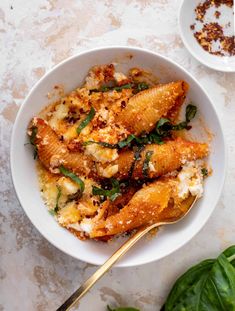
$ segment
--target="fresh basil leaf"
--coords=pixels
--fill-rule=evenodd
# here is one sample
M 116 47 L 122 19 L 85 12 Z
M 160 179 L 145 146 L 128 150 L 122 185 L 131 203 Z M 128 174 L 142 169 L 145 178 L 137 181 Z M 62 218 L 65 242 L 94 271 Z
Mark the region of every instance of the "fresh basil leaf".
M 132 141 L 136 139 L 136 136 L 132 134 L 128 136 L 127 139 L 121 141 L 117 144 L 120 149 L 121 149 L 129 145 Z
M 33 156 L 34 160 L 37 158 L 38 154 L 38 150 L 35 140 L 36 140 L 36 136 L 38 131 L 38 128 L 35 126 L 33 126 L 31 130 L 32 132 L 30 136 L 30 143 L 33 147 L 34 148 L 34 152 Z
M 110 311 L 140 311 L 140 310 L 135 308 L 129 307 L 124 307 L 114 308 L 114 309 L 109 306 L 107 306 L 107 310 Z
M 33 126 L 31 130 L 32 132 L 32 133 L 30 137 L 30 143 L 33 145 L 35 145 L 35 141 L 38 130 L 38 128 L 34 126 L 34 128 Z
M 203 176 L 204 177 L 208 176 L 208 170 L 206 168 L 202 168 L 201 171 L 201 172 Z
M 110 90 L 111 88 L 107 86 L 101 86 L 100 90 L 97 90 L 101 92 L 106 92 Z
M 144 178 L 148 178 L 149 167 L 149 163 L 152 155 L 153 153 L 153 151 L 147 151 L 145 157 L 145 159 L 143 165 L 142 171 Z
M 148 84 L 144 82 L 141 82 L 135 85 L 135 93 L 136 93 L 140 92 L 149 88 L 149 85 Z
M 141 83 L 137 83 L 133 84 L 134 83 L 129 83 L 119 86 L 101 86 L 100 89 L 94 89 L 90 90 L 91 94 L 93 92 L 106 92 L 116 90 L 117 92 L 121 92 L 124 89 L 129 89 L 133 88 L 133 91 L 136 95 L 136 93 L 140 92 L 149 88 L 149 86 L 148 84 L 144 82 L 139 82 Z
M 68 198 L 67 202 L 70 202 L 77 199 L 81 198 L 82 194 L 80 190 L 80 188 L 76 193 L 68 195 Z
M 181 121 L 183 122 L 178 123 L 180 124 L 172 125 L 172 130 L 179 131 L 187 128 L 188 127 L 188 123 L 185 121 Z
M 133 148 L 134 152 L 134 159 L 131 165 L 131 166 L 128 176 L 129 180 L 132 177 L 136 163 L 137 161 L 141 159 L 141 151 L 142 151 L 144 147 L 143 145 L 138 145 L 140 146 L 136 146 Z
M 120 86 L 113 87 L 112 89 L 117 91 L 118 92 L 122 91 L 124 89 L 131 89 L 133 85 L 130 83 L 128 84 L 127 84 Z
M 112 144 L 104 142 L 91 141 L 87 141 L 82 144 L 85 146 L 91 144 L 97 144 L 103 147 L 109 148 L 112 149 L 122 149 L 128 146 L 129 148 L 132 144 L 133 146 L 144 145 L 154 143 L 158 144 L 162 144 L 164 143 L 161 137 L 157 134 L 152 132 L 153 133 L 145 134 L 141 135 L 143 136 L 138 137 L 133 134 L 130 134 L 126 139 L 121 141 L 116 144 Z
M 181 311 L 185 310 L 196 311 L 235 311 L 235 267 L 233 266 L 235 263 L 235 245 L 226 250 L 216 259 L 208 259 L 191 268 L 178 279 L 172 289 L 168 297 L 163 310 L 168 311 Z
M 153 143 L 161 145 L 165 143 L 164 142 L 160 136 L 158 134 L 154 133 L 150 133 L 148 137 L 149 139 L 149 143 Z
M 58 190 L 56 200 L 56 205 L 54 209 L 54 211 L 56 214 L 59 210 L 59 200 L 61 196 L 61 194 L 62 192 L 60 187 L 59 186 L 55 186 L 57 187 L 57 192 Z
M 110 195 L 109 197 L 111 201 L 115 201 L 117 197 L 118 197 L 122 194 L 120 192 L 116 192 L 116 193 Z
M 166 124 L 170 124 L 170 120 L 166 118 L 160 118 L 160 119 L 157 123 L 156 127 L 157 129 L 162 127 L 162 126 Z
M 174 310 L 174 309 L 177 305 L 178 301 L 184 294 L 190 286 L 197 282 L 200 278 L 200 277 L 206 273 L 211 269 L 213 264 L 215 260 L 207 260 L 203 261 L 197 265 L 192 267 L 177 280 L 172 289 L 168 297 L 165 305 L 165 309 L 166 311 L 170 310 Z
M 226 249 L 223 253 L 227 258 L 230 263 L 235 267 L 235 245 L 232 246 Z
M 83 193 L 85 188 L 84 182 L 76 175 L 72 172 L 67 169 L 63 166 L 60 166 L 59 169 L 61 174 L 62 174 L 66 177 L 68 177 L 78 184 L 80 188 L 81 193 Z
M 197 107 L 195 105 L 189 104 L 188 106 L 187 104 L 186 111 L 186 122 L 189 123 L 195 116 L 197 112 Z
M 53 216 L 57 215 L 56 214 L 56 211 L 55 213 L 54 209 L 51 209 L 47 211 Z
M 169 136 L 169 131 L 172 130 L 172 125 L 169 119 L 165 118 L 159 118 L 161 119 L 157 122 L 156 127 L 156 131 L 157 135 L 159 135 L 161 137 Z
M 106 198 L 108 197 L 111 201 L 114 201 L 117 197 L 121 195 L 120 186 L 118 180 L 114 179 L 111 179 L 112 189 L 106 189 L 100 188 L 96 186 L 92 186 L 92 194 L 94 195 L 98 195 L 103 197 Z
M 95 110 L 92 106 L 86 118 L 82 121 L 81 122 L 77 129 L 77 133 L 80 134 L 83 129 L 89 124 L 94 117 L 95 115 Z
M 134 86 L 130 83 L 127 83 L 129 84 L 125 84 L 120 86 L 101 86 L 100 89 L 93 89 L 89 91 L 92 92 L 106 92 L 110 91 L 115 90 L 118 92 L 120 92 L 124 89 L 130 89 Z
M 87 141 L 83 143 L 84 146 L 92 144 L 97 144 L 103 147 L 110 148 L 110 149 L 114 149 L 118 148 L 118 144 L 112 144 L 104 142 L 91 141 Z
M 188 106 L 187 104 L 185 118 L 186 120 L 181 122 L 177 124 L 172 124 L 169 119 L 165 118 L 162 118 L 157 122 L 156 127 L 156 133 L 161 137 L 166 137 L 171 135 L 171 131 L 173 130 L 178 131 L 189 128 L 188 127 L 188 123 L 195 117 L 197 111 L 197 107 L 191 104 L 189 104 Z

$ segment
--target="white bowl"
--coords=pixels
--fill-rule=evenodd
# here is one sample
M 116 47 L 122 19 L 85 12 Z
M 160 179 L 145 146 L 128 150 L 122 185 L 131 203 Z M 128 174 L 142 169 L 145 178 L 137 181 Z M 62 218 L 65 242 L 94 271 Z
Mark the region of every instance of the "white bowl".
M 235 56 L 225 57 L 224 55 L 223 57 L 210 54 L 201 47 L 195 38 L 192 31 L 190 27 L 195 21 L 196 16 L 194 11 L 198 4 L 202 2 L 202 0 L 182 0 L 182 2 L 179 11 L 179 18 L 178 16 L 180 34 L 183 42 L 185 46 L 192 55 L 200 62 L 206 66 L 215 70 L 226 72 L 235 72 Z M 220 19 L 215 21 L 222 25 L 228 23 L 229 19 L 233 26 L 233 21 L 232 8 L 227 8 L 224 6 L 218 9 L 222 12 Z M 208 16 L 212 22 L 212 12 Z
M 11 144 L 11 169 L 14 186 L 20 202 L 24 210 L 33 224 L 46 239 L 62 251 L 80 260 L 99 265 L 103 263 L 114 251 L 123 240 L 119 239 L 110 243 L 106 243 L 91 241 L 81 241 L 57 224 L 53 217 L 49 214 L 40 196 L 35 166 L 30 146 L 24 145 L 27 140 L 26 129 L 30 119 L 49 103 L 46 94 L 52 90 L 55 85 L 63 84 L 67 93 L 80 85 L 91 66 L 113 62 L 119 63 L 119 68 L 125 71 L 129 68 L 136 66 L 150 70 L 164 82 L 182 79 L 188 82 L 190 86 L 188 97 L 198 106 L 200 115 L 204 117 L 205 122 L 214 134 L 211 144 L 211 153 L 209 161 L 213 168 L 213 175 L 206 181 L 204 197 L 197 204 L 186 220 L 176 225 L 161 229 L 160 233 L 150 240 L 144 238 L 116 265 L 124 267 L 138 265 L 151 262 L 167 256 L 188 242 L 204 225 L 213 211 L 221 193 L 225 172 L 225 146 L 221 126 L 212 103 L 199 83 L 184 69 L 172 61 L 155 53 L 138 48 L 122 47 L 106 47 L 85 52 L 63 61 L 49 72 L 35 85 L 22 105 L 14 125 Z

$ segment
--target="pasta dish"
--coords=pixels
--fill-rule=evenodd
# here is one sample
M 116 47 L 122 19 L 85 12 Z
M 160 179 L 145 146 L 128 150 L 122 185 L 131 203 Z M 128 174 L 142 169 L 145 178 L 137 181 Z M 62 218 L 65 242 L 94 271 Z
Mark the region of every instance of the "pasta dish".
M 165 84 L 156 83 L 145 70 L 133 68 L 126 74 L 116 71 L 113 63 L 91 68 L 82 85 L 56 102 L 49 105 L 31 120 L 28 129 L 29 138 L 34 150 L 34 156 L 37 160 L 37 170 L 41 194 L 46 205 L 59 224 L 81 239 L 96 239 L 105 241 L 116 235 L 130 232 L 139 227 L 182 214 L 187 203 L 195 196 L 203 196 L 203 179 L 208 173 L 206 161 L 209 151 L 208 145 L 202 142 L 190 141 L 184 138 L 184 133 L 191 129 L 191 121 L 198 111 L 194 104 L 183 105 L 190 85 L 183 81 L 175 81 Z M 180 110 L 185 111 L 183 120 L 179 120 Z

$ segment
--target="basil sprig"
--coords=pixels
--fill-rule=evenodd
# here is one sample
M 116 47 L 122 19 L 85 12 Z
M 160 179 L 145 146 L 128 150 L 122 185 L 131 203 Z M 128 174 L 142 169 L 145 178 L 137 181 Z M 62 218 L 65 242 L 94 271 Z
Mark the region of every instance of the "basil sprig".
M 80 134 L 83 129 L 89 124 L 94 117 L 95 115 L 95 110 L 92 106 L 88 114 L 84 120 L 82 121 L 81 122 L 77 128 L 77 133 Z
M 128 178 L 130 179 L 132 177 L 137 160 L 138 162 L 141 158 L 141 151 L 142 151 L 144 147 L 143 145 L 138 145 L 140 146 L 135 146 L 133 147 L 134 155 L 134 159 L 132 163 L 131 162 L 131 166 L 128 174 Z
M 83 181 L 76 175 L 72 172 L 67 169 L 63 166 L 60 166 L 59 169 L 61 174 L 62 174 L 66 177 L 68 177 L 73 180 L 73 181 L 79 185 L 81 194 L 84 192 L 85 186 Z
M 57 187 L 56 185 L 57 189 L 58 193 L 57 191 L 56 203 L 55 207 L 53 211 L 56 213 L 58 213 L 59 209 L 59 200 L 61 196 L 62 192 L 60 187 L 58 185 Z
M 208 175 L 208 169 L 206 168 L 202 168 L 201 171 L 203 177 L 209 176 Z
M 114 201 L 117 197 L 121 195 L 120 185 L 119 184 L 118 180 L 114 179 L 111 179 L 112 188 L 110 189 L 106 189 L 100 188 L 96 186 L 93 185 L 92 188 L 92 194 L 94 195 L 98 195 L 105 199 L 108 197 L 111 201 Z
M 135 135 L 134 134 L 130 134 L 126 139 L 121 141 L 116 144 L 112 144 L 104 142 L 91 141 L 87 141 L 83 143 L 84 145 L 97 144 L 103 147 L 109 148 L 112 149 L 122 149 L 126 147 L 130 147 L 132 145 L 134 146 L 150 144 L 153 143 L 157 144 L 161 144 L 165 143 L 161 140 L 163 139 L 156 133 L 152 132 L 148 134 L 142 134 L 142 135 L 138 137 Z
M 144 178 L 148 178 L 149 168 L 149 164 L 151 157 L 153 153 L 153 151 L 147 151 L 145 157 L 145 159 L 143 165 L 142 171 Z
M 148 84 L 144 82 L 141 82 L 135 85 L 137 86 L 135 87 L 136 91 L 135 92 L 137 93 L 141 91 L 145 90 L 149 88 L 149 85 Z
M 190 104 L 186 106 L 185 121 L 183 121 L 177 124 L 172 124 L 170 120 L 166 118 L 162 118 L 157 122 L 156 129 L 156 133 L 161 137 L 165 137 L 170 136 L 170 132 L 173 130 L 177 131 L 185 129 L 189 126 L 190 121 L 195 117 L 197 111 L 197 107 L 191 104 Z
M 57 192 L 56 203 L 54 209 L 50 209 L 49 212 L 50 214 L 54 216 L 55 215 L 58 213 L 59 209 L 59 200 L 61 196 L 62 192 L 60 187 L 58 185 L 56 186 L 57 188 Z
M 33 126 L 31 130 L 32 132 L 30 136 L 30 143 L 33 147 L 34 148 L 34 152 L 33 156 L 35 160 L 36 159 L 38 155 L 38 150 L 35 140 L 36 140 L 36 136 L 38 131 L 38 128 L 35 126 Z
M 149 86 L 148 84 L 144 82 L 139 82 L 141 83 L 129 83 L 119 86 L 103 86 L 99 89 L 94 89 L 90 90 L 91 94 L 93 92 L 106 92 L 116 90 L 117 92 L 121 92 L 124 89 L 130 89 L 132 88 L 135 94 L 141 91 L 145 90 L 149 88 Z
M 178 131 L 180 130 L 187 129 L 191 120 L 195 117 L 197 111 L 197 107 L 189 103 L 186 108 L 185 121 L 183 121 L 178 124 L 172 124 L 170 120 L 166 118 L 161 118 L 157 123 L 155 128 L 152 132 L 148 133 L 144 133 L 138 137 L 134 134 L 130 134 L 126 139 L 119 142 L 115 144 L 112 144 L 104 142 L 90 141 L 84 142 L 84 145 L 95 144 L 108 148 L 113 149 L 121 149 L 126 147 L 150 144 L 154 143 L 159 145 L 164 144 L 163 138 L 167 137 L 171 137 L 171 131 L 174 130 Z
M 205 311 L 209 310 L 214 311 L 231 311 L 235 310 L 235 245 L 225 250 L 217 259 L 211 259 L 205 260 L 191 268 L 178 279 L 174 285 L 168 297 L 164 306 L 161 310 L 168 311 L 180 311 L 184 310 L 197 311 Z

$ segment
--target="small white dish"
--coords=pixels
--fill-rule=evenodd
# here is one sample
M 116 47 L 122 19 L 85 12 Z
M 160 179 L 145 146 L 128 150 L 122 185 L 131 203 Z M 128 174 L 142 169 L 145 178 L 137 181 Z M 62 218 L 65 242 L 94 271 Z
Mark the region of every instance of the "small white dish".
M 203 117 L 205 123 L 214 135 L 211 145 L 211 154 L 208 160 L 213 169 L 213 175 L 206 180 L 204 197 L 199 201 L 188 217 L 183 221 L 176 225 L 161 229 L 157 236 L 151 239 L 144 238 L 115 266 L 134 266 L 158 260 L 170 254 L 188 242 L 205 225 L 216 205 L 221 193 L 225 174 L 225 143 L 220 123 L 214 107 L 206 93 L 196 80 L 185 70 L 174 62 L 158 54 L 138 48 L 122 47 L 105 47 L 81 53 L 62 62 L 46 74 L 32 89 L 19 110 L 13 129 L 11 145 L 11 167 L 12 177 L 16 192 L 22 207 L 33 224 L 46 239 L 62 251 L 80 260 L 99 265 L 103 263 L 118 247 L 124 240 L 118 239 L 109 243 L 105 243 L 93 241 L 81 241 L 69 232 L 58 225 L 45 206 L 40 195 L 35 165 L 30 146 L 24 144 L 28 141 L 26 130 L 29 122 L 49 101 L 46 95 L 52 90 L 55 85 L 64 85 L 65 92 L 69 92 L 81 84 L 89 69 L 95 65 L 113 62 L 118 64 L 117 69 L 124 72 L 133 67 L 139 67 L 150 71 L 160 78 L 160 82 L 168 82 L 176 80 L 185 80 L 191 85 L 187 98 L 196 104 L 199 111 L 198 116 Z M 195 126 L 195 135 L 202 139 L 201 129 Z M 196 117 L 196 123 L 200 118 Z
M 194 11 L 198 4 L 204 2 L 204 0 L 182 0 L 181 5 L 179 11 L 179 18 L 178 16 L 180 34 L 183 42 L 185 46 L 192 55 L 200 62 L 206 66 L 215 70 L 226 72 L 235 72 L 235 56 L 219 56 L 213 55 L 203 49 L 197 41 L 193 34 L 193 32 L 189 27 L 196 22 L 196 25 L 203 25 L 199 22 L 195 21 L 196 16 Z M 220 10 L 221 14 L 219 19 L 213 18 L 213 14 L 216 9 L 211 7 L 210 11 L 208 10 L 206 17 L 209 21 L 213 21 L 223 25 L 226 23 L 231 22 L 231 30 L 232 32 L 234 23 L 233 20 L 233 9 L 225 6 L 221 6 L 218 10 Z

